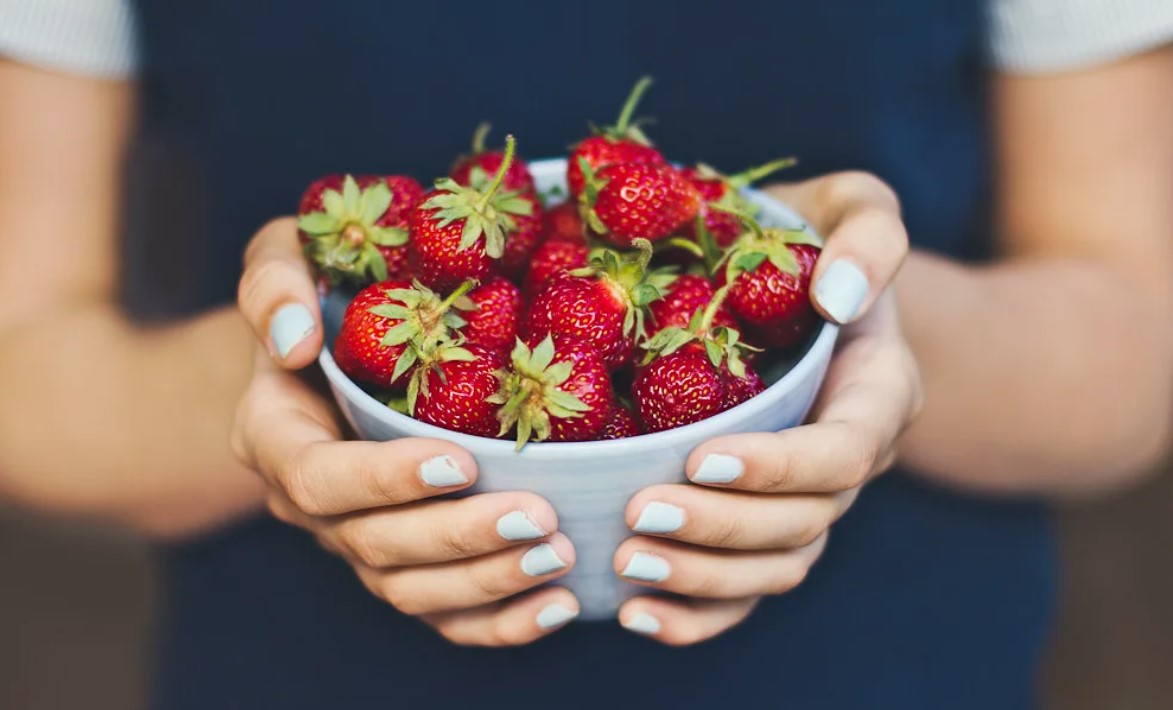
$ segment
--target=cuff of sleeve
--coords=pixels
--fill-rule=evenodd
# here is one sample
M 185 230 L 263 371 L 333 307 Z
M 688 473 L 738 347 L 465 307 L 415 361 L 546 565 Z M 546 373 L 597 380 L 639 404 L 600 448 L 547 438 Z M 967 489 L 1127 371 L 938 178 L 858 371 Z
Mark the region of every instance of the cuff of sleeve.
M 21 62 L 70 73 L 113 79 L 127 78 L 135 74 L 138 64 L 134 19 L 127 0 L 0 0 L 0 54 Z
M 1042 0 L 994 0 L 991 18 L 991 54 L 995 66 L 1006 71 L 1025 74 L 1070 71 L 1110 62 L 1173 42 L 1173 2 L 1166 0 L 1064 0 L 1055 3 Z

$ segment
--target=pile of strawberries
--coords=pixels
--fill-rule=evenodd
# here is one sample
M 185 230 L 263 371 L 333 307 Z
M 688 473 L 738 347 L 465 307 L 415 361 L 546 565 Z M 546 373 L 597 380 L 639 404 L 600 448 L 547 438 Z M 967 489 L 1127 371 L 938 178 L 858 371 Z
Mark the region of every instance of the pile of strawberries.
M 615 125 L 596 130 L 572 149 L 566 173 L 570 199 L 559 204 L 560 194 L 538 195 L 526 163 L 516 156 L 512 135 L 503 150 L 485 150 L 486 125 L 478 129 L 472 150 L 428 191 L 408 176 L 327 176 L 311 184 L 300 202 L 299 227 L 305 251 L 326 284 L 363 286 L 348 306 L 333 354 L 342 371 L 394 408 L 432 425 L 485 437 L 515 436 L 519 447 L 530 441 L 582 441 L 620 438 L 682 426 L 714 415 L 757 395 L 765 386 L 752 365 L 764 350 L 774 354 L 802 346 L 819 321 L 807 298 L 810 278 L 820 244 L 806 231 L 762 228 L 741 189 L 791 162 L 780 160 L 736 176 L 725 176 L 704 165 L 679 169 L 668 163 L 631 118 L 648 81 L 638 82 Z

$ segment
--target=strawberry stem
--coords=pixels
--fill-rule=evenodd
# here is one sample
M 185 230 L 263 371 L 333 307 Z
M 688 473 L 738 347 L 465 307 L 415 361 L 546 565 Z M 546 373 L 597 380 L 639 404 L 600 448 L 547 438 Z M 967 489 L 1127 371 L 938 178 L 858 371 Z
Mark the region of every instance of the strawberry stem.
M 509 169 L 514 158 L 516 143 L 515 138 L 511 135 L 507 135 L 504 155 L 501 163 L 491 182 L 483 193 L 481 198 L 477 206 L 479 212 L 483 213 L 495 193 L 499 188 L 503 181 L 507 172 Z
M 485 152 L 485 141 L 491 129 L 491 124 L 487 122 L 481 122 L 475 129 L 471 146 L 473 154 L 478 155 Z
M 477 284 L 476 280 L 470 279 L 465 281 L 446 298 L 441 303 L 438 310 L 439 313 L 446 313 L 456 301 L 466 294 Z
M 764 240 L 766 236 L 762 227 L 752 216 L 742 211 L 720 205 L 716 203 L 711 203 L 710 208 L 733 215 L 738 218 L 754 232 L 756 236 Z
M 632 240 L 632 246 L 638 250 L 639 254 L 636 262 L 639 268 L 641 274 L 646 273 L 654 254 L 654 249 L 652 244 L 649 240 L 642 238 L 637 238 Z
M 791 167 L 797 164 L 797 158 L 788 157 L 775 160 L 760 166 L 754 167 L 732 176 L 727 179 L 729 186 L 735 189 L 741 189 L 777 171 Z
M 699 211 L 695 219 L 695 232 L 699 246 L 701 250 L 701 254 L 707 273 L 714 273 L 722 258 L 722 252 L 705 222 L 703 211 Z
M 730 285 L 729 283 L 717 290 L 704 310 L 697 334 L 702 337 L 710 331 L 717 312 L 723 304 L 730 290 Z
M 629 95 L 624 105 L 614 128 L 616 133 L 621 134 L 625 134 L 630 124 L 635 110 L 643 95 L 650 86 L 652 82 L 652 77 L 645 75 L 639 79 Z

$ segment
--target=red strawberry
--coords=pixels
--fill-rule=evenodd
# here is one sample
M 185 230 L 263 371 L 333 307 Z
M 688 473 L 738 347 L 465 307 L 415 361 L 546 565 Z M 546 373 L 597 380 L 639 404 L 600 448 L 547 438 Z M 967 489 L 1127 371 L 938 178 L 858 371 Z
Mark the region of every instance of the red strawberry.
M 598 434 L 598 440 L 609 440 L 627 438 L 637 436 L 641 433 L 639 425 L 635 417 L 627 407 L 617 403 L 610 413 L 605 424 Z
M 416 419 L 440 427 L 476 436 L 493 437 L 499 436 L 500 423 L 497 418 L 498 406 L 489 400 L 499 389 L 498 371 L 505 363 L 500 353 L 474 345 L 457 348 L 469 356 L 460 355 L 455 359 L 444 359 L 426 368 L 421 368 L 422 375 L 415 380 L 419 383 L 417 392 L 409 405 Z
M 381 389 L 399 388 L 405 384 L 404 377 L 421 358 L 431 352 L 437 344 L 450 336 L 453 329 L 464 323 L 448 308 L 463 293 L 459 291 L 447 301 L 443 301 L 431 291 L 403 280 L 392 280 L 371 285 L 360 291 L 347 307 L 334 348 L 334 357 L 340 369 L 354 381 Z
M 583 222 L 576 202 L 571 201 L 560 204 L 546 211 L 545 216 L 546 239 L 552 241 L 563 240 L 586 245 L 586 235 Z
M 633 393 L 639 417 L 647 432 L 655 432 L 682 426 L 706 419 L 725 409 L 727 385 L 721 371 L 712 364 L 704 349 L 695 343 L 658 358 L 639 371 L 633 386 Z
M 673 277 L 662 272 L 648 273 L 647 268 L 651 255 L 651 244 L 639 239 L 640 252 L 637 257 L 622 257 L 614 251 L 605 250 L 584 269 L 557 273 L 535 297 L 523 325 L 523 332 L 532 337 L 542 337 L 548 334 L 562 334 L 578 336 L 600 351 L 609 370 L 617 370 L 630 358 L 637 338 L 642 337 L 644 316 L 647 305 L 661 296 Z
M 678 277 L 665 291 L 663 298 L 652 302 L 649 306 L 648 334 L 650 338 L 667 327 L 686 328 L 697 311 L 703 311 L 715 297 L 716 289 L 712 282 L 702 276 L 691 274 L 685 274 Z M 716 312 L 713 322 L 714 327 L 737 327 L 737 322 L 725 307 L 721 307 Z
M 589 258 L 589 249 L 583 244 L 567 241 L 549 240 L 538 247 L 533 255 L 527 272 L 523 280 L 523 291 L 527 297 L 534 297 L 556 273 L 568 270 L 578 269 L 587 266 Z
M 546 231 L 543 211 L 540 201 L 531 193 L 522 193 L 515 198 L 530 203 L 530 214 L 511 214 L 514 226 L 507 230 L 507 235 L 502 256 L 499 263 L 500 270 L 511 278 L 516 279 L 524 272 L 535 251 L 543 239 Z
M 519 450 L 528 441 L 585 441 L 597 438 L 615 404 L 609 373 L 596 350 L 580 339 L 565 335 L 551 336 L 547 335 L 531 347 L 519 340 L 512 353 L 510 365 L 498 373 L 501 388 L 489 401 L 499 405 L 500 435 L 516 427 Z
M 407 215 L 423 195 L 423 189 L 414 179 L 406 176 L 350 176 L 330 175 L 313 182 L 302 196 L 299 207 L 299 235 L 308 256 L 331 284 L 347 280 L 360 283 L 402 276 L 406 261 Z
M 449 178 L 437 180 L 436 189 L 413 210 L 410 220 L 410 262 L 416 276 L 427 286 L 439 289 L 451 288 L 467 279 L 484 280 L 492 273 L 495 261 L 503 255 L 507 231 L 515 227 L 514 215 L 528 215 L 532 210 L 532 202 L 513 192 L 500 192 L 499 188 L 511 164 L 515 150 L 515 142 L 512 136 L 507 136 L 505 157 L 492 181 L 482 189 L 462 186 Z
M 723 409 L 729 409 L 750 399 L 765 390 L 766 386 L 759 375 L 748 364 L 745 369 L 745 375 L 741 377 L 732 374 L 726 366 L 721 372 L 725 380 L 726 388 Z
M 485 140 L 491 128 L 490 124 L 482 123 L 476 129 L 472 144 L 472 153 L 459 159 L 453 166 L 449 174 L 451 179 L 464 186 L 475 186 L 472 173 L 478 169 L 484 176 L 492 176 L 498 171 L 505 157 L 504 150 L 485 150 Z M 508 168 L 502 182 L 502 189 L 507 191 L 530 192 L 534 189 L 533 179 L 525 162 L 519 158 L 515 158 Z
M 615 125 L 596 130 L 596 134 L 581 141 L 573 148 L 568 160 L 567 179 L 570 193 L 573 198 L 578 198 L 584 190 L 585 182 L 580 160 L 584 160 L 589 167 L 596 171 L 608 165 L 622 163 L 642 163 L 661 164 L 665 162 L 662 154 L 651 145 L 647 138 L 632 119 L 637 104 L 651 83 L 650 77 L 643 77 L 638 81 L 625 103 Z
M 740 191 L 753 183 L 777 171 L 795 165 L 795 159 L 788 158 L 777 160 L 732 176 L 727 176 L 704 164 L 682 169 L 682 174 L 701 194 L 703 202 L 700 212 L 703 223 L 719 248 L 726 249 L 739 237 L 743 230 L 741 222 L 737 216 L 725 210 L 731 210 L 752 215 L 756 212 L 754 205 L 744 198 Z M 685 233 L 699 240 L 696 220 L 685 225 Z M 726 209 L 713 209 L 710 205 L 716 205 Z
M 791 347 L 807 337 L 819 321 L 809 299 L 810 278 L 821 250 L 821 243 L 816 237 L 803 230 L 763 229 L 754 219 L 743 215 L 743 221 L 751 228 L 740 236 L 727 255 L 727 265 L 717 273 L 718 286 L 730 285 L 726 306 L 747 328 L 747 335 L 758 344 L 779 348 Z
M 634 163 L 622 163 L 604 167 L 596 173 L 588 165 L 584 171 L 587 183 L 580 201 L 588 224 L 592 230 L 618 246 L 627 247 L 637 238 L 655 241 L 671 236 L 675 230 L 696 217 L 701 207 L 700 193 L 672 166 Z
M 459 329 L 467 342 L 490 350 L 507 352 L 517 339 L 523 307 L 523 299 L 520 291 L 516 285 L 502 277 L 496 277 L 468 293 L 466 297 L 455 302 L 460 316 L 467 324 Z

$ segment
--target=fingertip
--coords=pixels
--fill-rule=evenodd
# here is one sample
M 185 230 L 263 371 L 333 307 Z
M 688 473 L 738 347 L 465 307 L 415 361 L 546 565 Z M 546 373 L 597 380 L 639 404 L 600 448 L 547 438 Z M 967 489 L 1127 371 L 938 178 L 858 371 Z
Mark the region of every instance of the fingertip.
M 323 337 L 319 310 L 315 307 L 311 308 L 302 303 L 292 302 L 278 307 L 270 319 L 269 328 L 270 353 L 278 364 L 288 369 L 299 369 L 309 364 L 319 353 L 323 345 Z
M 541 596 L 539 610 L 534 619 L 541 633 L 546 634 L 554 632 L 576 619 L 581 614 L 581 606 L 575 595 L 563 587 L 554 587 Z
M 824 317 L 838 324 L 850 323 L 864 313 L 871 290 L 869 279 L 863 268 L 850 257 L 837 257 L 817 275 L 811 294 L 813 304 Z

